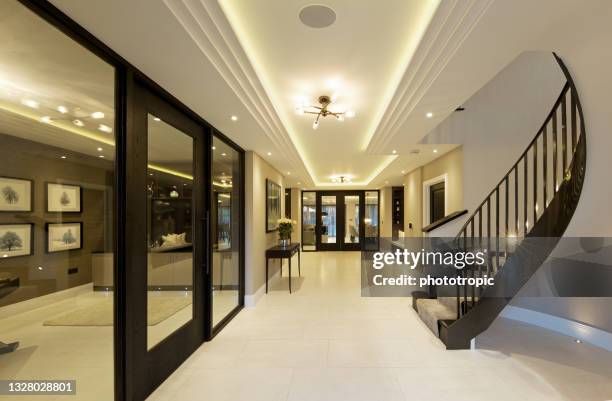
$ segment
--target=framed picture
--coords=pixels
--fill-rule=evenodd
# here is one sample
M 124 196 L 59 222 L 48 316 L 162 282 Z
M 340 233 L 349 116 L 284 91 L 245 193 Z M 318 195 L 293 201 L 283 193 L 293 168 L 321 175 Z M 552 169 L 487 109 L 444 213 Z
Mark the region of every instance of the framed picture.
M 266 178 L 266 232 L 270 232 L 278 230 L 278 220 L 281 216 L 281 186 L 272 181 Z
M 33 224 L 0 224 L 0 258 L 6 258 L 31 255 L 33 254 Z
M 33 182 L 32 180 L 7 177 L 0 177 L 0 212 L 33 212 L 33 198 L 32 194 Z
M 82 212 L 82 206 L 81 187 L 76 185 L 72 185 L 52 183 L 46 183 L 46 192 L 47 212 L 74 213 L 78 213 Z
M 81 249 L 83 237 L 82 226 L 82 222 L 74 222 L 70 223 L 66 222 L 66 223 L 46 223 L 47 243 L 47 252 L 51 253 L 64 251 Z

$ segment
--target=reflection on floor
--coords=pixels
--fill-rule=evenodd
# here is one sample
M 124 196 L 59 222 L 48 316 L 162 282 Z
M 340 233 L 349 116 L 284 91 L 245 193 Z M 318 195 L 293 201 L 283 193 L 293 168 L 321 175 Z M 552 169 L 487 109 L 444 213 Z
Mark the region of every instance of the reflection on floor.
M 378 298 L 360 298 L 359 253 L 332 252 L 328 253 L 303 253 L 302 258 L 302 280 L 294 280 L 294 294 L 288 295 L 286 277 L 253 307 L 243 310 L 212 342 L 204 344 L 149 398 L 156 401 L 200 399 L 205 393 L 207 400 L 313 400 L 418 400 L 516 401 L 563 400 L 598 401 L 612 399 L 612 354 L 586 344 L 575 344 L 572 339 L 537 328 L 501 319 L 478 342 L 483 348 L 476 351 L 446 351 L 412 310 L 410 299 Z
M 34 396 L 38 400 L 107 401 L 112 400 L 113 388 L 113 327 L 109 325 L 95 326 L 80 325 L 52 326 L 42 324 L 82 310 L 96 309 L 101 303 L 112 307 L 112 292 L 93 292 L 86 287 L 65 300 L 50 302 L 24 313 L 15 313 L 0 320 L 0 341 L 20 341 L 20 348 L 12 353 L 0 355 L 0 379 L 77 379 L 77 396 Z M 156 325 L 148 326 L 148 345 L 156 344 L 190 319 L 192 315 L 191 303 Z M 217 322 L 236 306 L 238 294 L 235 290 L 226 290 L 213 293 L 213 314 Z M 150 291 L 149 296 L 157 301 L 149 303 L 153 306 L 165 305 L 156 298 L 191 298 L 191 291 Z M 0 400 L 14 400 L 14 397 L 0 396 Z M 157 311 L 150 311 L 150 317 L 155 315 Z M 28 395 L 20 398 L 29 399 Z M 112 317 L 112 309 L 108 310 Z

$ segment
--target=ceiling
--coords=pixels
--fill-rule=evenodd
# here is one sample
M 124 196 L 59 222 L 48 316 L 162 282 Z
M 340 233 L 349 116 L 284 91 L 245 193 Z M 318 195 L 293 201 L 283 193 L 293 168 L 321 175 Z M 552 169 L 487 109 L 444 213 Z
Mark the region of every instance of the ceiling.
M 342 176 L 350 177 L 355 185 L 368 185 L 373 178 L 396 157 L 391 154 L 366 154 L 366 148 L 373 129 L 388 103 L 438 3 L 432 0 L 422 1 L 389 0 L 373 3 L 348 0 L 329 0 L 324 3 L 336 14 L 336 22 L 325 28 L 311 28 L 300 21 L 299 14 L 306 4 L 303 0 L 268 0 L 263 8 L 257 1 L 219 0 L 222 8 L 281 119 L 317 186 L 333 185 L 331 177 Z M 357 115 L 342 122 L 332 117 L 323 118 L 317 130 L 312 130 L 314 116 L 296 114 L 296 108 L 304 103 L 316 105 L 319 95 L 331 96 L 335 100 L 330 109 L 339 111 L 352 110 Z M 274 9 L 274 21 L 270 19 L 270 9 Z
M 353 175 L 353 184 L 342 187 L 374 188 L 400 184 L 405 173 L 444 154 L 455 146 L 446 144 L 418 145 L 419 141 L 520 53 L 526 50 L 548 50 L 546 36 L 563 29 L 572 17 L 586 12 L 579 2 L 568 0 L 517 1 L 487 0 L 383 1 L 327 0 L 322 2 L 336 11 L 336 22 L 327 28 L 317 29 L 304 26 L 298 17 L 301 8 L 311 3 L 297 0 L 145 0 L 90 2 L 78 0 L 51 0 L 57 6 L 243 148 L 256 152 L 285 175 L 285 184 L 305 188 L 330 187 L 332 175 Z M 336 107 L 355 110 L 356 116 L 343 122 L 324 120 L 317 131 L 312 131 L 312 117 L 295 115 L 295 106 L 301 98 L 314 104 L 316 96 L 326 93 L 338 95 Z

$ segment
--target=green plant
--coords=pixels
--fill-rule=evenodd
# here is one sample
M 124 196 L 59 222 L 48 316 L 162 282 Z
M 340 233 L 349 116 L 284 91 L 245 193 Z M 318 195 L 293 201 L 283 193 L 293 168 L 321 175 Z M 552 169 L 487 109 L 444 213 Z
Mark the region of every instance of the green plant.
M 290 219 L 284 218 L 282 218 L 278 220 L 278 226 L 279 238 L 282 239 L 290 239 L 291 235 L 293 231 L 293 226 L 298 223 L 297 222 Z

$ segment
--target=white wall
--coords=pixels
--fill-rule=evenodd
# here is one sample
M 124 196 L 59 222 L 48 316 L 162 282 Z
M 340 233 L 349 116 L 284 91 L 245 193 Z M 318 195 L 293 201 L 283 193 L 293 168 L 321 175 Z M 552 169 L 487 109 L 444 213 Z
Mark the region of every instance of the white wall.
M 423 139 L 422 143 L 458 143 L 463 145 L 463 206 L 470 213 L 461 219 L 463 223 L 513 165 L 535 136 L 559 95 L 565 83 L 565 79 L 551 52 L 525 52 L 519 56 L 469 99 L 464 105 L 466 111 L 454 113 Z

